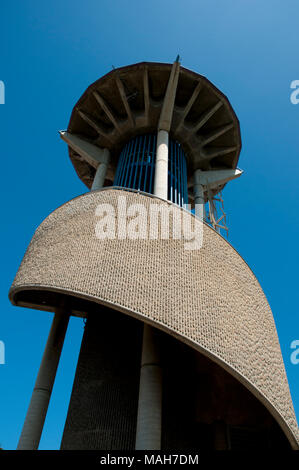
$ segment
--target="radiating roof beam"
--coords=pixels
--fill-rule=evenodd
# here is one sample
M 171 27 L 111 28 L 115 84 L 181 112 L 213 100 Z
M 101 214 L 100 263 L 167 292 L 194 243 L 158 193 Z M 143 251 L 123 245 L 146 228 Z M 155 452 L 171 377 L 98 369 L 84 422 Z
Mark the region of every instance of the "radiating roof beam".
M 210 142 L 216 139 L 234 127 L 234 123 L 230 123 L 219 128 L 209 134 L 202 142 L 202 146 L 204 146 L 208 144 Z
M 189 100 L 180 117 L 180 120 L 177 126 L 176 130 L 179 130 L 183 123 L 187 115 L 191 109 L 194 103 L 197 98 L 202 86 L 201 82 L 198 82 L 198 83 L 195 88 L 190 99 Z
M 144 98 L 145 116 L 147 120 L 149 116 L 150 99 L 149 92 L 148 71 L 147 66 L 146 68 L 145 66 L 143 77 Z
M 120 133 L 120 129 L 117 121 L 115 117 L 110 109 L 108 105 L 105 101 L 96 90 L 95 92 L 94 90 L 93 94 L 99 104 L 114 126 Z
M 91 126 L 98 134 L 102 135 L 106 138 L 110 140 L 108 136 L 107 137 L 107 132 L 92 118 L 84 112 L 78 108 L 77 107 L 77 111 L 81 118 Z
M 129 120 L 132 126 L 134 127 L 135 125 L 134 119 L 128 101 L 123 84 L 119 77 L 117 75 L 116 77 L 116 81 L 119 92 L 123 103 Z
M 60 135 L 63 140 L 78 154 L 88 163 L 93 167 L 97 168 L 99 164 L 103 163 L 108 164 L 107 157 L 107 149 L 98 147 L 81 138 L 74 134 L 72 134 L 66 131 L 59 131 Z
M 237 146 L 234 146 L 230 147 L 216 147 L 210 148 L 204 151 L 204 154 L 205 158 L 210 159 L 220 156 L 225 155 L 232 152 L 237 150 Z
M 210 110 L 203 114 L 199 121 L 196 123 L 193 129 L 193 132 L 196 132 L 210 119 L 223 104 L 223 103 L 224 102 L 220 101 L 215 105 L 210 109 Z
M 163 130 L 169 132 L 171 125 L 172 118 L 177 87 L 180 69 L 179 55 L 174 63 L 173 63 L 169 78 L 167 87 L 163 103 L 159 121 L 158 126 L 158 131 Z

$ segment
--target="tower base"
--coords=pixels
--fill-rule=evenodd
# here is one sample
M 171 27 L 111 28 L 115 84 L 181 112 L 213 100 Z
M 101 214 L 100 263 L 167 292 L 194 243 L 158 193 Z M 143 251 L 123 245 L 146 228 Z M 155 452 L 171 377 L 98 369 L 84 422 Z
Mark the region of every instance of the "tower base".
M 142 323 L 115 311 L 111 311 L 103 307 L 99 307 L 98 315 L 90 314 L 86 323 L 71 399 L 61 445 L 61 450 L 111 450 L 124 449 L 133 450 L 135 446 L 135 440 L 140 369 L 142 330 Z
M 162 450 L 187 450 L 198 451 L 213 450 L 290 449 L 289 443 L 281 429 L 265 407 L 238 381 L 217 364 L 183 343 L 159 330 L 163 376 L 162 435 Z M 61 450 L 134 450 L 135 444 L 143 325 L 140 321 L 114 310 L 100 306 L 98 311 L 90 314 L 86 324 L 73 389 L 61 445 Z

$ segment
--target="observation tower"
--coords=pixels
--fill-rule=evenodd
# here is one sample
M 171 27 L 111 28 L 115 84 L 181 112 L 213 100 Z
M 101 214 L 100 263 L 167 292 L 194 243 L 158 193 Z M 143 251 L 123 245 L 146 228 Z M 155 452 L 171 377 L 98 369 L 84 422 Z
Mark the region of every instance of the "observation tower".
M 226 238 L 227 225 L 221 192 L 225 185 L 243 174 L 237 166 L 241 147 L 239 122 L 227 98 L 206 78 L 181 66 L 179 56 L 173 64 L 144 62 L 112 70 L 89 87 L 74 107 L 67 130 L 59 132 L 68 149 L 76 173 L 90 191 L 65 203 L 49 215 L 37 229 L 26 252 L 9 293 L 10 300 L 15 305 L 53 313 L 53 321 L 17 449 L 37 449 L 40 439 L 70 315 L 85 318 L 85 328 L 60 449 L 86 450 L 176 450 L 298 448 L 299 434 L 273 316 L 262 289 L 252 271 Z M 190 222 L 184 237 L 179 237 L 173 228 L 177 220 Z M 149 226 L 154 207 L 158 226 Z M 164 231 L 165 214 L 170 214 L 168 221 L 168 237 Z M 191 232 L 199 245 L 192 244 Z M 241 182 L 232 182 L 239 191 Z

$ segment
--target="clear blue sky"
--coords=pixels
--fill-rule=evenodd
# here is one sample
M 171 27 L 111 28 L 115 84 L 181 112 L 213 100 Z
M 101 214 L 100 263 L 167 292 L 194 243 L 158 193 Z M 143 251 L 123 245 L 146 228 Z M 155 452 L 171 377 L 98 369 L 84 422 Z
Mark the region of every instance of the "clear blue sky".
M 299 366 L 290 362 L 290 342 L 299 338 L 298 287 L 299 106 L 290 103 L 290 82 L 299 78 L 298 55 L 298 0 L 187 0 L 183 1 L 153 0 L 146 2 L 134 0 L 55 0 L 50 2 L 16 0 L 2 3 L 0 9 L 0 78 L 6 85 L 6 105 L 0 105 L 1 196 L 1 249 L 0 340 L 4 341 L 6 350 L 6 365 L 0 365 L 0 443 L 6 449 L 15 449 L 51 323 L 51 314 L 12 306 L 8 300 L 8 290 L 35 229 L 48 214 L 61 204 L 86 191 L 69 161 L 66 144 L 58 137 L 58 130 L 66 129 L 73 106 L 88 85 L 115 67 L 142 61 L 172 62 L 178 53 L 182 58 L 182 65 L 204 75 L 227 95 L 240 120 L 243 146 L 239 163 L 245 175 L 228 185 L 223 192 L 230 230 L 229 239 L 255 272 L 269 300 L 275 319 L 297 417 L 299 413 Z M 59 448 L 83 330 L 83 320 L 72 318 L 69 327 L 40 447 L 45 450 Z

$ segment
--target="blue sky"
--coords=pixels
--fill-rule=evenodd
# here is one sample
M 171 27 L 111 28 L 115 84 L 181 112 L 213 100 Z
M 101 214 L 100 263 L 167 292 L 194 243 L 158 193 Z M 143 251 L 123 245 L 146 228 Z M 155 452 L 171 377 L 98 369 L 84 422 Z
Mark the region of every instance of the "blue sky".
M 48 2 L 16 0 L 12 2 L 2 2 L 0 16 L 0 78 L 5 84 L 5 104 L 0 106 L 0 143 L 2 178 L 1 187 L 1 245 L 0 340 L 5 343 L 6 363 L 0 366 L 0 444 L 6 449 L 14 449 L 17 443 L 50 326 L 52 314 L 11 306 L 8 300 L 8 290 L 35 229 L 48 214 L 61 204 L 86 191 L 69 161 L 66 144 L 58 137 L 58 130 L 66 129 L 72 108 L 87 86 L 112 68 L 142 61 L 172 62 L 179 52 L 182 59 L 182 65 L 204 75 L 227 95 L 240 121 L 243 147 L 238 165 L 245 171 L 241 178 L 229 184 L 223 192 L 230 231 L 229 240 L 249 264 L 260 281 L 273 311 L 296 413 L 299 418 L 299 366 L 290 362 L 290 343 L 299 338 L 298 297 L 298 281 L 299 105 L 290 104 L 291 82 L 299 79 L 298 54 L 298 2 L 294 0 L 208 0 L 163 1 L 91 0 L 65 0 Z M 82 319 L 71 318 L 40 446 L 41 449 L 58 449 L 62 433 L 83 331 Z

